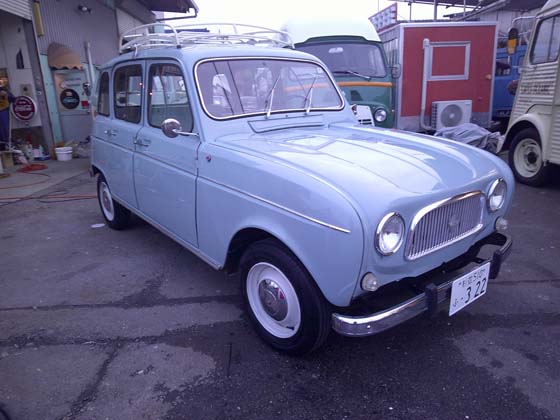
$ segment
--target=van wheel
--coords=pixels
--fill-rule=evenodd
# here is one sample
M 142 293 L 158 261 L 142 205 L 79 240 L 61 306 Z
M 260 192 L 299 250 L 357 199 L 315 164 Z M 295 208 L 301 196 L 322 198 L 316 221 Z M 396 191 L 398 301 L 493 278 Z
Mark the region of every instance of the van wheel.
M 121 230 L 125 228 L 129 225 L 131 217 L 131 212 L 120 204 L 113 200 L 108 184 L 103 175 L 99 175 L 97 182 L 97 191 L 98 199 L 102 214 L 109 227 L 116 230 Z
M 251 245 L 243 255 L 240 264 L 241 287 L 249 315 L 260 337 L 269 345 L 277 350 L 295 355 L 306 354 L 320 347 L 326 340 L 331 328 L 331 313 L 330 306 L 318 289 L 313 279 L 295 256 L 281 244 L 275 240 L 267 239 Z
M 541 186 L 546 182 L 550 172 L 550 165 L 544 166 L 542 147 L 539 134 L 535 128 L 525 128 L 515 135 L 509 149 L 509 164 L 513 171 L 515 178 L 520 182 L 535 187 Z

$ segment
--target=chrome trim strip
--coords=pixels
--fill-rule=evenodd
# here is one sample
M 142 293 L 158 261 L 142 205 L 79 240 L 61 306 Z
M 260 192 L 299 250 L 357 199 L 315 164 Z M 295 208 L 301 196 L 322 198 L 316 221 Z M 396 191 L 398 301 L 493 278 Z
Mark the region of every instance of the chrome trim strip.
M 211 114 L 206 107 L 200 87 L 198 76 L 198 66 L 206 62 L 217 61 L 244 60 L 266 60 L 289 61 L 301 62 L 314 64 L 318 66 L 323 70 L 330 81 L 334 89 L 337 93 L 341 104 L 339 107 L 319 108 L 312 108 L 311 111 L 339 111 L 345 108 L 345 102 L 338 86 L 328 70 L 323 65 L 316 61 L 296 58 L 284 57 L 241 56 L 234 56 L 230 57 L 219 57 L 203 59 L 196 62 L 193 70 L 197 93 L 198 93 L 199 101 L 206 115 L 213 120 L 221 121 L 260 115 L 266 115 L 266 111 L 241 114 L 223 117 L 216 117 Z M 290 112 L 305 112 L 305 109 L 301 108 L 295 108 L 297 109 L 273 110 L 271 114 L 285 113 Z
M 444 199 L 426 206 L 417 212 L 412 221 L 408 234 L 405 250 L 405 260 L 414 260 L 434 252 L 451 245 L 479 231 L 483 228 L 482 219 L 485 206 L 481 205 L 480 223 L 472 229 L 448 242 L 446 242 L 429 250 L 424 253 L 421 253 L 413 257 L 409 257 L 409 253 L 412 243 L 415 229 L 422 218 L 431 211 L 439 207 L 479 195 L 482 199 L 486 200 L 485 195 L 479 190 L 466 193 L 460 194 L 450 198 Z
M 349 234 L 351 231 L 347 229 L 339 227 L 304 214 L 264 198 L 251 193 L 246 192 L 226 184 L 221 183 L 211 179 L 205 177 L 199 176 L 199 179 L 207 181 L 231 190 L 243 195 L 245 195 L 254 199 L 265 203 L 297 216 L 312 222 L 320 225 L 340 232 Z

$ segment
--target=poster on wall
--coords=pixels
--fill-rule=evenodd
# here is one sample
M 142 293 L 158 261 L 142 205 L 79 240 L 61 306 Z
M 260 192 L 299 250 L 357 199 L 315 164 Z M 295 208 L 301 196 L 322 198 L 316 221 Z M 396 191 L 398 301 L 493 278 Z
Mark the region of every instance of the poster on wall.
M 61 114 L 82 114 L 85 112 L 89 112 L 90 106 L 89 99 L 84 89 L 84 85 L 87 81 L 86 75 L 83 70 L 56 70 L 53 73 L 57 96 L 58 107 Z

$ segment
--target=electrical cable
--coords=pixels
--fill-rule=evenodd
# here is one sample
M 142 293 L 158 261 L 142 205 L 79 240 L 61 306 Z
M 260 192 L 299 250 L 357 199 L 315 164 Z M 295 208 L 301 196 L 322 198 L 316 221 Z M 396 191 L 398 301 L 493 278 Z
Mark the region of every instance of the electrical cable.
M 42 180 L 37 182 L 27 184 L 10 186 L 0 186 L 0 190 L 12 189 L 16 188 L 20 188 L 37 185 L 47 182 L 51 177 L 49 174 L 37 173 L 23 172 L 21 173 L 26 173 L 30 175 L 37 175 L 46 178 Z
M 41 195 L 33 196 L 22 196 L 0 197 L 0 204 L 5 205 L 20 202 L 20 201 L 35 200 L 45 204 L 84 200 L 97 198 L 97 195 L 93 194 L 78 194 L 68 195 L 68 190 L 62 189 L 64 190 L 58 190 Z M 2 203 L 2 201 L 7 201 L 6 203 Z

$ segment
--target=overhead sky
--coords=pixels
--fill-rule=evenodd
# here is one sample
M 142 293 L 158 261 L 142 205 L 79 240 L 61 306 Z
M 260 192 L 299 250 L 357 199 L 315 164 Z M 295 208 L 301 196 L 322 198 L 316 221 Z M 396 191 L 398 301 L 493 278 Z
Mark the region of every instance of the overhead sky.
M 225 21 L 252 24 L 274 28 L 279 28 L 284 21 L 291 17 L 336 16 L 342 18 L 347 17 L 366 18 L 394 3 L 394 1 L 380 0 L 275 0 L 195 0 L 200 9 L 199 16 L 196 20 L 202 22 Z M 412 20 L 433 19 L 433 6 L 413 4 L 412 9 Z M 398 9 L 399 19 L 409 19 L 409 6 L 405 3 L 398 3 Z M 463 11 L 463 8 L 451 8 L 439 7 L 438 12 L 438 18 L 442 18 L 444 14 Z M 176 16 L 175 14 L 167 13 L 166 17 Z M 191 19 L 189 23 L 195 23 Z M 180 20 L 175 24 L 181 24 Z

